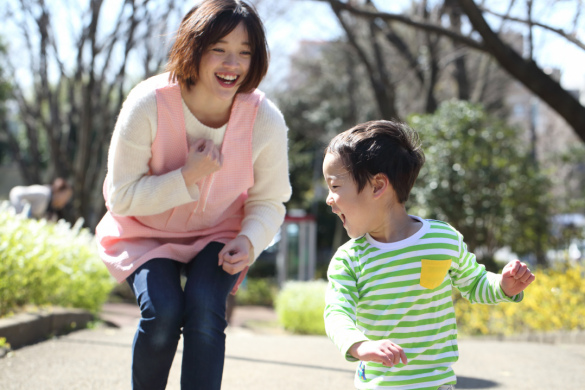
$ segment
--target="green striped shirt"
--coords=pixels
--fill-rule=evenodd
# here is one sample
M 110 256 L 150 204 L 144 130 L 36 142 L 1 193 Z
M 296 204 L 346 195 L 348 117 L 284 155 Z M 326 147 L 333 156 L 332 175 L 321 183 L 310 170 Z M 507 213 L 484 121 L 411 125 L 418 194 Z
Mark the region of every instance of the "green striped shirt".
M 463 296 L 473 302 L 492 304 L 507 301 L 519 302 L 522 298 L 522 293 L 509 299 L 500 288 L 500 276 L 486 271 L 484 266 L 477 263 L 474 254 L 468 252 L 461 234 L 447 223 L 413 217 L 423 223 L 423 227 L 412 236 L 402 241 L 391 243 L 376 242 L 368 235 L 349 241 L 338 249 L 328 268 L 329 283 L 326 296 L 325 321 L 327 334 L 350 362 L 357 360 L 347 353 L 351 346 L 360 341 L 389 339 L 403 348 L 408 358 L 408 365 L 400 363 L 391 368 L 372 362 L 360 362 L 355 378 L 355 384 L 358 389 L 436 389 L 443 384 L 455 384 L 456 378 L 451 366 L 458 358 L 457 331 L 452 298 L 452 285 L 459 289 Z

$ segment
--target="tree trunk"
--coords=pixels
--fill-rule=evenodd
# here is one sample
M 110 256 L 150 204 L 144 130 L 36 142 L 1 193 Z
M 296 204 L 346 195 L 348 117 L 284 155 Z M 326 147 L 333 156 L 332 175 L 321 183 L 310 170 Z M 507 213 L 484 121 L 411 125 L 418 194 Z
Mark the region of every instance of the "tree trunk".
M 581 139 L 585 142 L 585 107 L 580 104 L 577 98 L 568 91 L 562 88 L 559 83 L 541 70 L 534 61 L 530 59 L 526 60 L 500 39 L 492 30 L 483 17 L 482 13 L 473 0 L 457 0 L 468 17 L 474 28 L 482 37 L 487 50 L 507 72 L 523 84 L 567 121 Z

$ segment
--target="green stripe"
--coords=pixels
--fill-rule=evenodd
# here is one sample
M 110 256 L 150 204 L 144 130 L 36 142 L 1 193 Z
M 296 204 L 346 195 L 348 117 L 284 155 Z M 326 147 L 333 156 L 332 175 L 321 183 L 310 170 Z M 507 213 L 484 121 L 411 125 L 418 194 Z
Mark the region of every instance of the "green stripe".
M 423 314 L 428 314 L 438 312 L 453 307 L 451 302 L 444 303 L 444 304 L 432 307 L 421 309 L 413 309 L 403 313 L 391 314 L 393 313 L 375 314 L 363 313 L 359 313 L 359 317 L 372 320 L 395 320 L 403 318 L 403 317 L 420 315 Z

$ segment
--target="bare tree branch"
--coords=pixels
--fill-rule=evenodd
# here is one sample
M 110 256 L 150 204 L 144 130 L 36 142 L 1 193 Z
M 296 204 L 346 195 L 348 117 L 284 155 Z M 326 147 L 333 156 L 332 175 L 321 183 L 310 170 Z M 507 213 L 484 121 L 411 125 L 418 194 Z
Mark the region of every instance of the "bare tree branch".
M 353 14 L 367 18 L 378 18 L 389 21 L 395 21 L 444 36 L 463 43 L 468 46 L 481 51 L 485 51 L 483 44 L 474 40 L 471 38 L 458 34 L 439 26 L 423 21 L 416 21 L 409 17 L 403 15 L 383 12 L 370 11 L 355 7 L 347 3 L 343 3 L 337 0 L 315 0 L 313 1 L 329 2 L 332 6 L 335 5 L 337 9 L 349 11 Z
M 504 14 L 498 13 L 486 8 L 479 8 L 484 12 L 488 13 L 499 18 L 524 24 L 539 27 L 543 29 L 554 33 L 558 35 L 582 49 L 585 50 L 585 43 L 579 40 L 575 32 L 575 27 L 573 27 L 573 32 L 567 32 L 560 28 L 556 28 L 546 24 L 531 20 L 531 18 L 527 19 L 523 19 Z M 574 17 L 578 20 L 578 14 Z
M 457 0 L 461 6 L 475 29 L 482 37 L 486 46 L 491 54 L 499 63 L 505 69 L 515 78 L 523 84 L 564 118 L 575 131 L 578 136 L 585 142 L 585 109 L 574 96 L 564 89 L 553 79 L 539 68 L 533 61 L 524 59 L 497 36 L 492 30 L 484 18 L 478 6 L 471 0 Z

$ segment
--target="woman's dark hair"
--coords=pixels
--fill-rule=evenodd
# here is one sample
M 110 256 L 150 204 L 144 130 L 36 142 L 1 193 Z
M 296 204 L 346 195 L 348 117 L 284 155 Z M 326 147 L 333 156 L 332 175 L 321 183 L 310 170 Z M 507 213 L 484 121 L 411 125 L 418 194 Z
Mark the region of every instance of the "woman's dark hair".
M 380 120 L 367 122 L 356 126 L 334 137 L 325 150 L 325 154 L 329 153 L 339 156 L 343 165 L 350 173 L 358 188 L 358 192 L 361 192 L 374 176 L 379 173 L 386 175 L 396 194 L 400 203 L 406 202 L 416 179 L 425 161 L 424 155 L 418 134 L 405 124 L 397 122 Z
M 169 54 L 169 60 L 165 70 L 170 72 L 171 80 L 189 88 L 195 84 L 197 80 L 202 56 L 206 49 L 227 35 L 243 22 L 247 31 L 252 54 L 249 72 L 237 92 L 250 92 L 256 88 L 267 73 L 268 68 L 269 56 L 264 27 L 255 9 L 243 1 L 239 0 L 206 0 L 194 7 L 184 16 Z

